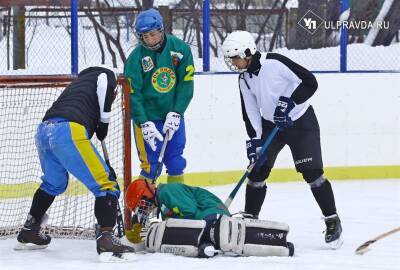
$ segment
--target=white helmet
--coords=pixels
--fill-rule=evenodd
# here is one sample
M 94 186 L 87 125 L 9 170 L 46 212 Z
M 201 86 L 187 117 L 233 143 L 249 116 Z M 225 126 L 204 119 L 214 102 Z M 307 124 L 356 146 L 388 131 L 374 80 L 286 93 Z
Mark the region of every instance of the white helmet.
M 233 71 L 239 71 L 235 66 L 233 66 L 230 58 L 237 56 L 243 59 L 250 56 L 255 54 L 257 50 L 255 42 L 253 36 L 249 32 L 245 31 L 234 31 L 227 36 L 222 45 L 222 49 L 224 54 L 224 59 L 229 68 Z

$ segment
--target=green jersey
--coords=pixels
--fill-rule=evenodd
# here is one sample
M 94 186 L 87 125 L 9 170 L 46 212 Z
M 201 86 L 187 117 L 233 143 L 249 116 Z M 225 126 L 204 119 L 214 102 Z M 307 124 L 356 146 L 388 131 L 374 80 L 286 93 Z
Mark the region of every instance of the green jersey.
M 161 213 L 163 219 L 170 218 L 188 219 L 199 220 L 203 219 L 209 215 L 215 214 L 230 215 L 228 210 L 220 199 L 210 192 L 200 187 L 193 187 L 179 183 L 173 183 L 169 184 L 159 184 L 156 194 Z
M 172 35 L 165 35 L 164 48 L 160 51 L 150 50 L 141 45 L 137 46 L 130 55 L 125 63 L 124 74 L 130 83 L 131 89 L 130 99 L 131 105 L 131 116 L 136 124 L 141 124 L 147 121 L 164 120 L 168 112 L 176 112 L 183 115 L 189 104 L 192 98 L 194 85 L 193 80 L 194 72 L 193 57 L 189 46 L 183 41 Z

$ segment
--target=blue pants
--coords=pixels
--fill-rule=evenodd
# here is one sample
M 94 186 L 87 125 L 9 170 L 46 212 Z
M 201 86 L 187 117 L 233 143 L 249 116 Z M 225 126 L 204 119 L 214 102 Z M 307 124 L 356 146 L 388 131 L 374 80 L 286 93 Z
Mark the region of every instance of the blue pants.
M 36 146 L 38 151 L 41 167 L 43 172 L 41 189 L 52 196 L 56 196 L 62 193 L 66 190 L 68 183 L 68 171 L 72 174 L 79 180 L 97 197 L 102 197 L 111 194 L 119 198 L 119 189 L 116 180 L 110 178 L 109 169 L 105 162 L 89 139 L 86 129 L 81 124 L 58 119 L 51 119 L 40 124 L 37 130 L 36 137 Z
M 186 142 L 185 127 L 184 118 L 182 117 L 179 129 L 174 134 L 171 140 L 167 144 L 163 159 L 163 163 L 166 167 L 168 176 L 182 176 L 186 165 L 186 160 L 182 157 Z M 150 147 L 143 139 L 141 129 L 136 125 L 134 126 L 135 132 L 135 138 L 138 155 L 141 162 L 141 175 L 149 179 L 154 179 L 156 172 L 157 163 L 163 142 L 157 141 L 156 145 L 157 147 L 156 151 L 152 151 Z M 158 121 L 153 121 L 156 127 L 163 136 L 162 130 L 164 122 L 160 120 Z M 162 164 L 161 167 L 158 174 L 160 174 L 162 170 Z

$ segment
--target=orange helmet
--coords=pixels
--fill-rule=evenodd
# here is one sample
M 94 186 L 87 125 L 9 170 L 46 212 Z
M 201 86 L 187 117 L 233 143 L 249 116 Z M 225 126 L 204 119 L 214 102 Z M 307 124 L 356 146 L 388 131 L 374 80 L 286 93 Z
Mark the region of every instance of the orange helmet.
M 143 179 L 137 179 L 130 183 L 125 193 L 125 203 L 128 208 L 133 211 L 138 205 L 140 200 L 144 198 L 150 199 L 150 200 L 154 198 L 155 194 L 155 190 L 154 186 L 150 183 Z

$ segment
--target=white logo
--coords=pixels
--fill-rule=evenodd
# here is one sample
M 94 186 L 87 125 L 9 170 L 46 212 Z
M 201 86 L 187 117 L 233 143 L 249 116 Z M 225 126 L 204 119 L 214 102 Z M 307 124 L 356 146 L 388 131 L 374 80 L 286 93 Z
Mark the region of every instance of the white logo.
M 362 30 L 375 28 L 376 29 L 389 29 L 389 21 L 378 21 L 374 22 L 370 21 L 354 20 L 348 20 L 349 14 L 349 10 L 342 13 L 338 21 L 326 21 L 317 15 L 312 10 L 308 10 L 298 23 L 301 27 L 311 34 L 314 34 L 320 27 L 322 24 L 324 29 L 339 30 L 340 28 L 353 29 L 360 29 Z
M 314 34 L 324 21 L 324 20 L 310 10 L 309 9 L 303 17 L 302 17 L 298 23 L 298 25 L 299 25 L 310 33 L 310 34 Z
M 302 164 L 303 163 L 312 162 L 313 158 L 312 160 L 312 157 L 308 157 L 310 158 L 306 158 L 295 161 L 295 165 Z
M 287 109 L 288 105 L 287 102 L 282 101 L 278 101 L 278 102 L 277 106 L 280 107 L 281 112 L 282 112 L 284 113 Z
M 318 23 L 314 20 L 311 19 L 313 18 L 305 18 L 303 19 L 304 21 L 306 26 L 309 30 L 313 30 L 316 29 L 316 24 Z

